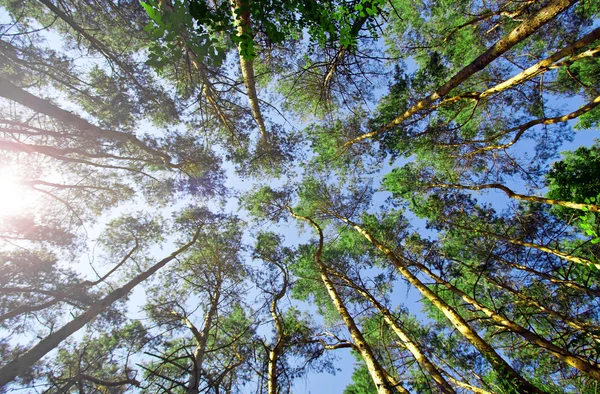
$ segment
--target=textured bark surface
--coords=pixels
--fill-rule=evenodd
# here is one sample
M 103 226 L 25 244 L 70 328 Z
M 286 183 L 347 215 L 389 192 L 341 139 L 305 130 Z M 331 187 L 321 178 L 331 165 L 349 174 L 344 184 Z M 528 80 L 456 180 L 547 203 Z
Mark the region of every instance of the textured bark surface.
M 240 66 L 241 71 L 253 117 L 255 120 L 261 133 L 262 143 L 266 145 L 268 142 L 268 135 L 260 108 L 258 96 L 257 94 L 253 60 L 243 58 L 241 46 L 238 47 Z M 249 7 L 249 0 L 232 0 L 232 9 L 236 27 L 239 35 L 252 35 Z M 235 13 L 235 9 L 240 10 L 239 15 Z
M 451 188 L 476 191 L 488 189 L 495 189 L 503 191 L 509 198 L 511 198 L 522 201 L 541 203 L 560 206 L 568 208 L 595 212 L 600 212 L 600 207 L 596 205 L 592 204 L 577 203 L 573 202 L 558 200 L 535 196 L 519 194 L 514 192 L 513 190 L 501 184 L 496 183 L 492 184 L 478 185 L 445 184 L 444 184 L 439 183 L 437 184 L 432 184 L 427 186 L 431 188 Z
M 600 369 L 597 365 L 571 353 L 534 333 L 522 326 L 490 309 L 486 307 L 462 291 L 443 279 L 436 275 L 424 265 L 413 261 L 411 265 L 418 268 L 429 276 L 442 286 L 443 286 L 467 303 L 483 313 L 497 323 L 523 338 L 527 341 L 544 349 L 562 361 L 577 369 L 596 380 L 600 380 Z
M 358 292 L 364 297 L 369 300 L 370 303 L 375 306 L 386 322 L 398 337 L 403 346 L 410 352 L 418 363 L 427 371 L 437 384 L 441 392 L 449 394 L 456 393 L 450 384 L 443 377 L 440 372 L 424 353 L 420 349 L 417 343 L 411 340 L 408 334 L 403 330 L 389 310 L 375 299 L 369 292 L 357 286 L 349 279 L 340 274 L 340 277 L 347 282 Z

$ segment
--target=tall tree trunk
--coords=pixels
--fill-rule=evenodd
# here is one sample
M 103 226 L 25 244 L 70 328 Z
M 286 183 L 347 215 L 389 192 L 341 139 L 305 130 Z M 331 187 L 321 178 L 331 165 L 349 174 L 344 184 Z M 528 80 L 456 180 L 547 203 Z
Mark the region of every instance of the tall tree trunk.
M 288 275 L 286 269 L 276 261 L 268 260 L 278 267 L 282 273 L 283 277 L 283 282 L 282 287 L 273 297 L 270 308 L 271 315 L 274 321 L 276 333 L 276 340 L 275 345 L 270 348 L 268 354 L 267 377 L 267 384 L 268 394 L 278 394 L 279 390 L 277 368 L 278 361 L 282 354 L 285 342 L 285 338 L 287 334 L 280 315 L 278 311 L 278 302 L 286 295 L 288 284 Z
M 79 330 L 85 325 L 105 311 L 113 304 L 120 299 L 128 295 L 132 289 L 147 279 L 172 260 L 185 251 L 196 242 L 200 234 L 200 230 L 198 230 L 190 242 L 184 245 L 176 251 L 166 258 L 157 263 L 144 272 L 138 275 L 121 287 L 113 291 L 88 309 L 83 313 L 59 329 L 42 340 L 36 345 L 24 353 L 0 368 L 0 387 L 4 387 L 18 376 L 28 371 L 32 366 L 49 352 L 55 348 L 64 340 Z
M 256 89 L 255 72 L 254 74 L 253 59 L 244 58 L 241 45 L 238 45 L 239 59 L 242 76 L 246 89 L 249 102 L 253 116 L 259 128 L 263 144 L 267 147 L 268 141 L 268 134 L 260 108 L 259 101 Z M 234 23 L 239 35 L 252 36 L 250 13 L 250 0 L 231 0 Z
M 469 185 L 453 184 L 435 183 L 427 185 L 428 188 L 450 188 L 477 191 L 487 189 L 495 189 L 503 191 L 509 198 L 511 198 L 522 201 L 541 203 L 586 211 L 596 212 L 600 212 L 600 207 L 593 204 L 588 204 L 571 202 L 567 201 L 550 199 L 542 197 L 519 194 L 507 187 L 498 183 L 479 185 Z
M 485 357 L 495 370 L 502 376 L 506 377 L 509 381 L 513 382 L 518 391 L 522 393 L 533 393 L 540 394 L 544 392 L 527 381 L 510 366 L 495 350 L 491 345 L 481 338 L 477 332 L 472 328 L 460 314 L 433 291 L 417 278 L 408 268 L 410 261 L 404 261 L 402 257 L 397 256 L 393 251 L 385 246 L 376 239 L 368 232 L 356 223 L 348 219 L 333 212 L 328 212 L 332 215 L 353 228 L 362 235 L 389 259 L 400 273 L 404 277 L 426 298 L 438 309 L 439 309 L 466 339 Z
M 10 100 L 18 103 L 38 113 L 47 115 L 84 133 L 84 137 L 90 137 L 96 139 L 104 139 L 131 144 L 158 159 L 165 165 L 171 168 L 176 168 L 179 166 L 172 163 L 169 155 L 159 150 L 152 148 L 139 139 L 134 135 L 121 132 L 103 129 L 90 123 L 86 120 L 68 111 L 61 109 L 48 101 L 40 98 L 18 87 L 8 80 L 0 76 L 0 96 L 4 97 Z
M 356 349 L 361 355 L 377 388 L 379 394 L 391 394 L 394 392 L 386 376 L 385 372 L 377 360 L 370 346 L 367 342 L 341 299 L 334 285 L 329 276 L 327 267 L 322 261 L 321 257 L 323 245 L 323 232 L 319 225 L 310 218 L 298 215 L 289 207 L 287 208 L 291 215 L 298 220 L 306 222 L 312 226 L 318 234 L 318 246 L 314 258 L 320 273 L 321 279 L 333 304 L 349 331 Z M 402 393 L 408 393 L 408 391 L 401 386 L 395 388 Z
M 436 101 L 445 96 L 453 89 L 488 65 L 516 45 L 531 35 L 541 27 L 569 8 L 579 0 L 552 0 L 536 14 L 526 19 L 508 34 L 497 42 L 469 64 L 453 76 L 433 93 L 418 102 L 386 125 L 375 131 L 363 134 L 347 142 L 344 146 L 347 147 L 363 140 L 377 136 L 398 125 L 413 115 L 420 111 L 429 109 Z
M 186 318 L 181 318 L 192 332 L 196 341 L 196 346 L 194 350 L 193 357 L 192 371 L 189 376 L 186 394 L 199 394 L 199 384 L 203 366 L 203 362 L 206 352 L 206 348 L 210 331 L 217 312 L 220 299 L 220 284 L 218 284 L 212 297 L 210 307 L 205 316 L 203 324 L 202 331 L 198 331 L 196 327 Z
M 481 92 L 475 92 L 463 93 L 443 100 L 436 105 L 439 106 L 448 105 L 464 99 L 477 100 L 481 100 L 521 84 L 533 78 L 550 70 L 570 65 L 579 60 L 596 56 L 600 52 L 600 48 L 596 47 L 575 55 L 576 52 L 597 40 L 600 36 L 600 28 L 596 28 L 576 41 L 570 44 L 546 58 L 516 75 L 496 85 Z M 572 57 L 561 62 L 559 61 L 568 56 Z
M 410 265 L 414 266 L 432 278 L 436 282 L 449 290 L 477 310 L 481 311 L 495 322 L 502 326 L 507 328 L 527 341 L 547 351 L 560 360 L 577 369 L 596 380 L 600 380 L 600 369 L 597 364 L 588 361 L 581 357 L 577 356 L 530 331 L 524 327 L 490 309 L 480 303 L 470 296 L 435 274 L 424 265 L 415 261 L 410 260 Z
M 401 344 L 408 349 L 415 359 L 429 374 L 434 380 L 442 392 L 448 394 L 455 394 L 454 390 L 441 374 L 440 372 L 424 353 L 420 349 L 417 343 L 413 341 L 397 322 L 395 318 L 389 310 L 385 306 L 378 302 L 370 292 L 358 285 L 352 280 L 345 275 L 339 273 L 334 274 L 346 282 L 372 304 L 376 307 L 379 312 L 383 317 L 388 326 L 391 327 L 400 340 Z

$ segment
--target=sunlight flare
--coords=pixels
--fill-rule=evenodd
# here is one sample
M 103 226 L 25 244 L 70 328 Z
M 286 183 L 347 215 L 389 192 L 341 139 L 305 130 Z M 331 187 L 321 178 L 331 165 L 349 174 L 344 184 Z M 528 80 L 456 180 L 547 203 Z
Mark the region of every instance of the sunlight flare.
M 0 217 L 13 216 L 22 213 L 31 203 L 31 196 L 26 187 L 22 183 L 19 178 L 15 173 L 15 171 L 9 168 L 2 168 L 0 171 Z

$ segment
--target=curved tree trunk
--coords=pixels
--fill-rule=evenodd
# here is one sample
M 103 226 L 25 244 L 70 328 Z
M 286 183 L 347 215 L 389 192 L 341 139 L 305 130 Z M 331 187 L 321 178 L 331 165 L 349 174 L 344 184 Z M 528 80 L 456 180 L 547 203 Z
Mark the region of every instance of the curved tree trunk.
M 473 143 L 482 142 L 489 142 L 512 132 L 517 131 L 512 140 L 506 143 L 497 145 L 491 145 L 483 147 L 468 153 L 467 155 L 474 155 L 480 152 L 505 149 L 515 144 L 527 130 L 537 125 L 549 125 L 566 122 L 576 118 L 590 111 L 600 105 L 600 96 L 597 96 L 596 98 L 580 107 L 576 110 L 564 115 L 550 118 L 544 117 L 532 120 L 516 127 L 504 131 L 485 140 L 479 141 L 472 141 Z
M 472 328 L 460 314 L 433 291 L 417 278 L 408 268 L 410 261 L 405 262 L 402 257 L 397 256 L 393 251 L 382 244 L 369 233 L 360 226 L 352 221 L 333 212 L 328 212 L 332 215 L 353 228 L 362 235 L 380 251 L 386 255 L 400 273 L 404 277 L 426 298 L 438 309 L 444 314 L 447 318 L 457 329 L 488 361 L 498 373 L 514 383 L 519 392 L 524 393 L 531 393 L 542 394 L 544 392 L 526 380 L 511 367 L 495 350 L 491 345 L 481 338 L 477 332 Z
M 321 279 L 334 306 L 347 327 L 354 342 L 355 348 L 361 355 L 377 388 L 379 394 L 391 394 L 394 392 L 388 379 L 386 373 L 377 360 L 370 346 L 367 342 L 341 299 L 334 285 L 329 276 L 327 268 L 321 259 L 321 255 L 323 246 L 323 232 L 319 225 L 310 218 L 298 215 L 289 207 L 286 207 L 293 217 L 297 219 L 308 223 L 315 229 L 319 237 L 317 250 L 314 257 L 320 273 Z M 409 392 L 401 386 L 395 388 L 402 393 L 407 393 Z
M 505 149 L 515 144 L 527 130 L 537 125 L 549 125 L 566 122 L 576 118 L 590 111 L 599 105 L 600 105 L 600 95 L 591 101 L 583 105 L 576 110 L 564 115 L 549 118 L 545 117 L 534 119 L 518 126 L 507 129 L 493 135 L 487 138 L 478 140 L 472 140 L 461 142 L 454 144 L 438 144 L 439 146 L 446 147 L 457 147 L 470 144 L 482 143 L 489 143 L 494 141 L 513 132 L 517 132 L 511 141 L 502 144 L 494 145 L 490 145 L 478 148 L 470 152 L 464 154 L 463 156 L 472 156 L 482 152 Z
M 424 353 L 420 349 L 417 343 L 413 341 L 397 322 L 395 318 L 387 308 L 376 300 L 370 292 L 359 286 L 348 277 L 340 273 L 335 274 L 346 282 L 372 304 L 375 306 L 386 322 L 392 329 L 398 337 L 403 346 L 407 348 L 415 359 L 429 374 L 434 380 L 442 393 L 451 394 L 456 393 L 450 384 L 443 377 L 440 372 Z
M 0 388 L 9 383 L 18 376 L 28 371 L 32 366 L 49 352 L 56 348 L 59 344 L 109 308 L 113 304 L 120 299 L 126 296 L 138 285 L 147 279 L 172 260 L 185 251 L 196 242 L 200 234 L 199 229 L 191 241 L 183 246 L 166 258 L 157 263 L 144 272 L 138 275 L 121 287 L 113 291 L 74 319 L 42 340 L 37 344 L 24 353 L 0 368 Z

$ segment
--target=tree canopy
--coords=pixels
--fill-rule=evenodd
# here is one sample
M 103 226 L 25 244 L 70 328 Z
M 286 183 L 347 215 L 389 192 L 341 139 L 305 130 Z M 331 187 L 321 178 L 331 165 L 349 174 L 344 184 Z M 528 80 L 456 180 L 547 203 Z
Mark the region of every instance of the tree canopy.
M 296 1 L 246 0 L 0 0 L 0 392 L 95 393 L 235 393 L 282 394 L 298 391 L 303 378 L 312 393 L 332 390 L 311 385 L 316 373 L 329 373 L 339 393 L 596 393 L 600 374 L 600 148 L 596 140 L 600 116 L 600 5 L 594 0 L 503 0 L 494 3 L 468 0 L 350 0 Z M 339 368 L 341 358 L 355 365 Z

